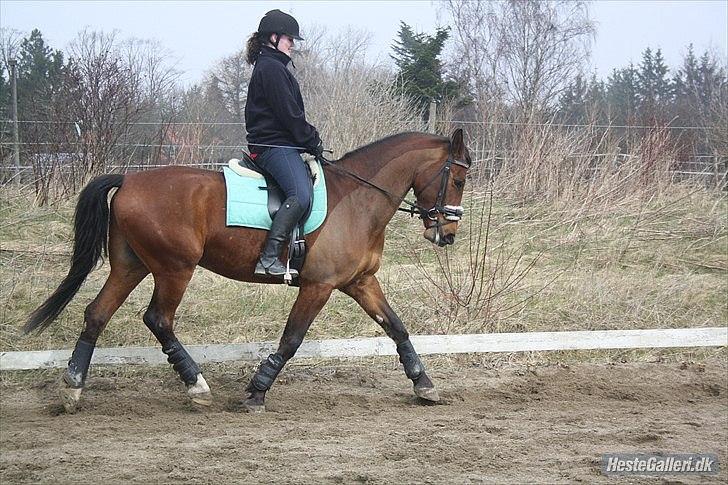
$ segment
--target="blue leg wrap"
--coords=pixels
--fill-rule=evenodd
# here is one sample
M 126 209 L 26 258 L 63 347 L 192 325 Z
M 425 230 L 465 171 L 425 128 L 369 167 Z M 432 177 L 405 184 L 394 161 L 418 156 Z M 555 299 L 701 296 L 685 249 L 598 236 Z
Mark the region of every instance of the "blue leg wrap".
M 410 341 L 408 340 L 397 344 L 397 351 L 399 355 L 399 361 L 403 364 L 405 373 L 408 378 L 414 380 L 418 378 L 423 374 L 425 370 L 424 366 Z
M 92 355 L 95 348 L 95 344 L 79 339 L 77 342 L 71 357 L 68 363 L 68 366 L 63 378 L 66 383 L 73 388 L 80 388 L 84 387 Z
M 263 360 L 259 366 L 256 372 L 247 388 L 250 393 L 255 390 L 263 392 L 269 390 L 277 376 L 285 364 L 285 361 L 281 355 L 276 353 L 274 354 L 270 354 L 267 359 Z
M 173 365 L 173 369 L 179 374 L 183 382 L 187 385 L 194 385 L 197 380 L 197 376 L 201 371 L 199 365 L 195 362 L 184 348 L 180 342 L 176 341 L 162 348 L 163 352 L 168 356 L 168 362 Z

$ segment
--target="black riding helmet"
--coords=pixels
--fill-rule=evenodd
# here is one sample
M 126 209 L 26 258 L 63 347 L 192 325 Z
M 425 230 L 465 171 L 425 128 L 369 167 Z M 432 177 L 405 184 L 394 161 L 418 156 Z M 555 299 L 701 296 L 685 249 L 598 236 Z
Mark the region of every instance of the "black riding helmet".
M 258 32 L 260 35 L 269 34 L 284 34 L 296 40 L 305 40 L 300 36 L 299 29 L 299 25 L 294 17 L 277 9 L 275 9 L 266 13 L 261 20 L 258 28 Z

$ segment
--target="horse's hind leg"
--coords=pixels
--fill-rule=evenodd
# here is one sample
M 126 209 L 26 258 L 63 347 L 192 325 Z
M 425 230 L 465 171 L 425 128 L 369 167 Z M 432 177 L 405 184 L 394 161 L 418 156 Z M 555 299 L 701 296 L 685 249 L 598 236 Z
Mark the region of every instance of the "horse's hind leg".
M 433 402 L 439 401 L 439 396 L 434 385 L 426 373 L 424 366 L 409 339 L 409 335 L 403 323 L 389 305 L 382 291 L 378 281 L 374 275 L 366 275 L 341 290 L 350 296 L 384 329 L 388 336 L 394 340 L 400 360 L 403 365 L 406 376 L 413 381 L 415 394 L 422 399 Z
M 176 337 L 173 330 L 174 316 L 176 311 L 194 271 L 194 267 L 190 269 L 184 269 L 172 273 L 154 274 L 155 287 L 151 302 L 143 317 L 143 321 L 161 344 L 162 350 L 168 357 L 168 361 L 173 367 L 187 387 L 188 394 L 194 403 L 207 406 L 212 404 L 212 395 L 199 367 Z
M 86 308 L 84 315 L 85 328 L 80 334 L 64 375 L 60 391 L 60 397 L 67 412 L 74 412 L 78 404 L 85 382 L 91 358 L 98 338 L 112 316 L 132 291 L 144 278 L 149 273 L 145 266 L 126 248 L 129 253 L 124 256 L 117 256 L 116 261 L 112 261 L 112 268 L 108 278 L 99 294 Z

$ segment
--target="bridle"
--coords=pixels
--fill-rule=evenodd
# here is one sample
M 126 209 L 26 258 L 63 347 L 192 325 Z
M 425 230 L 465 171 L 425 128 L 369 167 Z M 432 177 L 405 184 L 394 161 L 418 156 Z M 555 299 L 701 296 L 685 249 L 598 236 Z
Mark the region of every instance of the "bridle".
M 469 169 L 470 165 L 463 161 L 455 159 L 450 148 L 448 152 L 448 158 L 440 169 L 425 185 L 421 191 L 425 190 L 440 177 L 440 184 L 434 205 L 428 209 L 420 205 L 417 200 L 413 202 L 390 192 L 348 170 L 341 167 L 322 156 L 316 158 L 323 164 L 329 165 L 362 183 L 375 189 L 393 199 L 397 200 L 399 204 L 403 203 L 410 207 L 400 207 L 396 210 L 409 213 L 412 217 L 416 214 L 424 221 L 433 221 L 433 224 L 426 226 L 427 229 L 436 228 L 435 244 L 439 244 L 443 237 L 442 228 L 446 225 L 460 221 L 464 212 L 463 206 L 444 205 L 450 177 L 452 164 Z M 440 221 L 440 215 L 446 222 Z

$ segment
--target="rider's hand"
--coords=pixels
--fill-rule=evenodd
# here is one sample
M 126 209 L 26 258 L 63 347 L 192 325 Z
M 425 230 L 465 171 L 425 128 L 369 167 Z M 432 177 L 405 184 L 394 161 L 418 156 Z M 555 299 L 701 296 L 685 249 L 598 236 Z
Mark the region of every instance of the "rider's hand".
M 317 159 L 322 157 L 323 156 L 324 148 L 323 143 L 319 138 L 318 143 L 316 146 L 309 149 L 309 153 L 315 157 Z

